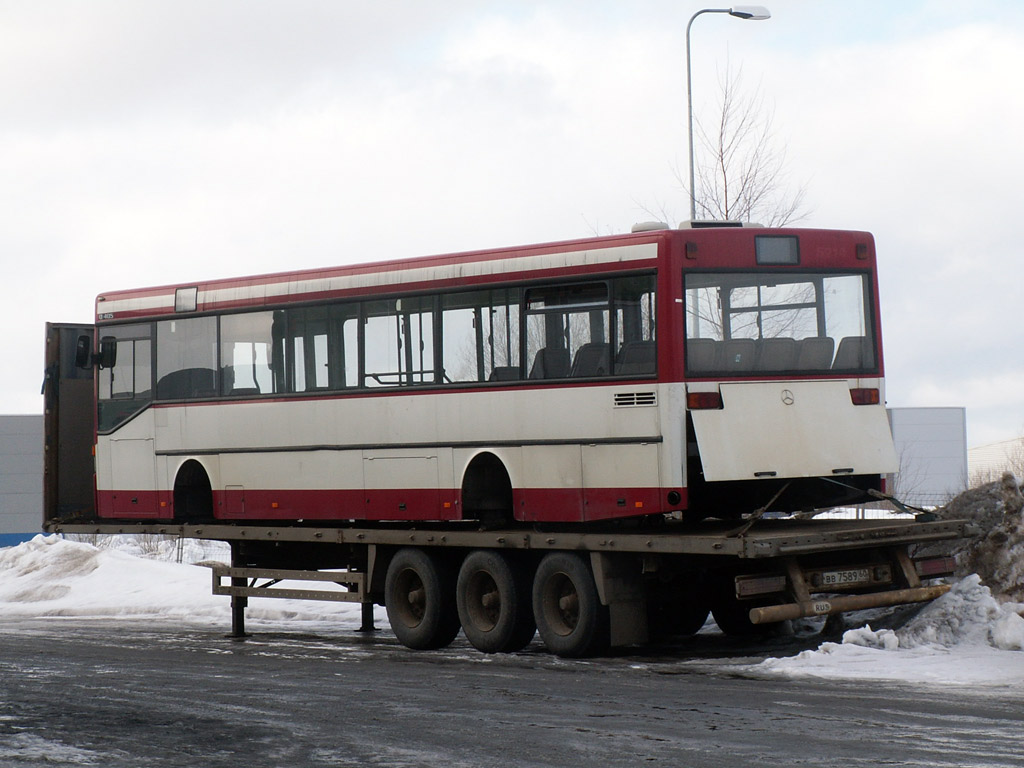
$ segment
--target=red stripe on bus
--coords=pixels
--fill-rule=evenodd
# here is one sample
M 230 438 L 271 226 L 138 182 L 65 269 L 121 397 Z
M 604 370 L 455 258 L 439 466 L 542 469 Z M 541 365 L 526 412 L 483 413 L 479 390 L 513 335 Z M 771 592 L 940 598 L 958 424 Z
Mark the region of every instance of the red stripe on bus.
M 401 489 L 391 490 L 327 489 L 309 490 L 229 489 L 213 491 L 214 518 L 229 520 L 340 520 L 447 521 L 462 519 L 458 489 Z M 662 513 L 669 510 L 664 501 L 672 490 L 679 493 L 683 501 L 671 508 L 685 508 L 685 489 L 638 488 L 539 489 L 530 488 L 513 490 L 514 517 L 519 521 L 584 522 Z M 102 490 L 97 493 L 98 516 L 103 518 L 136 520 L 174 519 L 173 494 L 169 491 Z

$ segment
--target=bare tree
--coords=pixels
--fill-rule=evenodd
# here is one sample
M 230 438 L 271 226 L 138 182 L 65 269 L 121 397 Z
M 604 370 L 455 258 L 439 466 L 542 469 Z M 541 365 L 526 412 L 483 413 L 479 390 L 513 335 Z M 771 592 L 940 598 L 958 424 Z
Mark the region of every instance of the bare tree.
M 733 71 L 727 61 L 724 74 L 720 73 L 718 111 L 711 121 L 695 120 L 695 208 L 698 219 L 748 221 L 770 226 L 782 226 L 800 221 L 810 213 L 805 205 L 806 183 L 792 191 L 787 181 L 786 150 L 777 143 L 774 131 L 774 110 L 766 107 L 764 97 L 757 91 L 747 95 L 742 88 L 742 69 Z M 664 206 L 654 209 L 641 205 L 643 210 L 661 220 L 672 221 Z M 689 196 L 690 192 L 686 176 L 676 167 L 673 172 L 677 180 Z

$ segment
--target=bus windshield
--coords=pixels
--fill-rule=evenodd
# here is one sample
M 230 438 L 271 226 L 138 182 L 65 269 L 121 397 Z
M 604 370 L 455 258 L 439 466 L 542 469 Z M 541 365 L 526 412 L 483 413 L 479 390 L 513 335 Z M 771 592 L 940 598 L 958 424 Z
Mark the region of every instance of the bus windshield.
M 877 372 L 878 365 L 871 313 L 870 281 L 866 273 L 786 272 L 688 272 L 684 279 L 686 315 L 686 368 L 688 375 L 707 376 L 838 372 L 859 374 Z

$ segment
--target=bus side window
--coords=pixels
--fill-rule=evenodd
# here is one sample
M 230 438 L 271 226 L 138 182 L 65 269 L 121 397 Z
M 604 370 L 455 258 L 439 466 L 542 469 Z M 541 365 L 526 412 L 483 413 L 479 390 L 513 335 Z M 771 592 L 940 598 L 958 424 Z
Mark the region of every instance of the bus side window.
M 500 288 L 498 289 L 455 293 L 442 296 L 442 366 L 444 383 L 498 381 L 512 381 L 520 378 L 518 317 L 520 290 Z
M 435 382 L 434 359 L 434 296 L 428 296 L 365 302 L 364 308 L 363 387 L 420 385 Z
M 617 349 L 613 372 L 618 375 L 650 375 L 656 373 L 656 275 L 652 274 L 613 280 L 614 300 L 614 319 L 616 331 Z
M 286 329 L 286 340 L 281 347 L 284 358 L 283 368 L 287 392 L 307 392 L 341 388 L 355 385 L 355 362 L 353 357 L 350 372 L 346 352 L 346 340 L 344 326 L 346 320 L 352 321 L 352 330 L 356 328 L 357 305 L 347 304 L 293 309 L 286 312 L 286 321 L 281 322 Z
M 232 396 L 274 393 L 271 365 L 273 342 L 274 321 L 272 312 L 263 311 L 228 315 L 221 317 L 221 336 L 222 394 Z
M 359 386 L 359 347 L 358 340 L 359 322 L 358 305 L 346 305 L 343 312 L 335 316 L 331 321 L 341 327 L 339 331 L 332 332 L 332 337 L 341 345 L 337 358 L 342 368 L 338 381 L 339 385 L 346 388 Z
M 217 354 L 217 320 L 213 317 L 179 318 L 157 322 L 157 399 L 192 399 L 213 397 L 218 391 Z
M 588 377 L 610 375 L 610 350 L 606 351 L 610 338 L 610 315 L 608 282 L 592 282 L 591 283 L 544 286 L 528 290 L 526 297 L 526 325 L 527 359 L 531 361 L 529 379 L 551 379 L 571 376 Z

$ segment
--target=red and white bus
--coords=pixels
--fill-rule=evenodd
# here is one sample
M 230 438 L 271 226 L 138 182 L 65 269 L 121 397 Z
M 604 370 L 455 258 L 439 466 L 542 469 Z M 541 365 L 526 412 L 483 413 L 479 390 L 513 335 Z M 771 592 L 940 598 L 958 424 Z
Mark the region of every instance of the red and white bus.
M 874 242 L 867 232 L 694 225 L 558 243 L 104 293 L 96 299 L 96 321 L 97 365 L 95 462 L 98 517 L 123 520 L 457 521 L 579 523 L 655 515 L 734 517 L 757 510 L 787 512 L 865 501 L 897 464 L 886 419 Z

